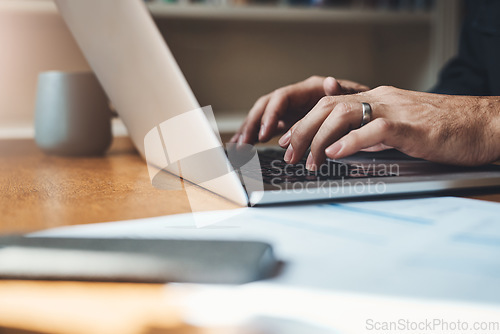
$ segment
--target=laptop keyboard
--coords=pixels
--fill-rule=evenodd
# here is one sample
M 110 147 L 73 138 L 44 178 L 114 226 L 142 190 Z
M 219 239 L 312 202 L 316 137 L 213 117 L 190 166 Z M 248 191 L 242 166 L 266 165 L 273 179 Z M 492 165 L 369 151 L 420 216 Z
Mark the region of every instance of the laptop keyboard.
M 259 150 L 258 153 L 261 167 L 260 171 L 264 182 L 275 184 L 285 183 L 306 182 L 332 180 L 348 178 L 362 178 L 388 176 L 395 176 L 390 174 L 386 175 L 380 175 L 376 169 L 372 168 L 367 168 L 362 166 L 350 165 L 343 163 L 329 160 L 322 165 L 318 167 L 318 171 L 314 172 L 310 172 L 305 168 L 306 158 L 294 165 L 288 164 L 283 160 L 284 150 L 275 148 L 273 149 L 267 149 Z

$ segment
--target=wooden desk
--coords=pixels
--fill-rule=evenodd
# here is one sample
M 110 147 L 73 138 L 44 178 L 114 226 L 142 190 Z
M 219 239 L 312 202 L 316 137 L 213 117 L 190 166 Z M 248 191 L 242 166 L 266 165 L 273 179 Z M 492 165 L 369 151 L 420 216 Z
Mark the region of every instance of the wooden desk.
M 116 138 L 108 154 L 102 157 L 75 158 L 48 156 L 39 151 L 32 140 L 0 140 L 0 234 L 28 232 L 57 226 L 121 220 L 189 212 L 190 208 L 184 191 L 162 191 L 151 186 L 146 165 L 134 149 L 128 138 Z M 178 333 L 180 328 L 182 333 L 202 333 L 196 329 L 185 327 L 177 313 L 176 304 L 180 297 L 162 285 L 143 284 L 62 282 L 0 281 L 0 333 L 12 333 L 2 328 L 13 328 L 17 330 L 50 333 L 160 333 L 169 328 Z M 197 189 L 197 197 L 209 209 L 236 209 L 236 205 L 205 190 Z M 500 194 L 474 197 L 500 202 Z M 162 331 L 154 331 L 159 327 Z
M 151 184 L 145 162 L 141 159 L 128 138 L 116 138 L 108 152 L 104 157 L 61 157 L 44 155 L 36 146 L 33 140 L 0 140 L 0 234 L 23 233 L 59 226 L 131 219 L 190 212 L 188 200 L 183 190 L 156 190 Z M 0 333 L 123 333 L 162 333 L 168 330 L 185 333 L 202 333 L 198 329 L 183 325 L 176 308 L 179 295 L 160 284 L 139 284 L 72 282 L 0 281 Z M 207 209 L 236 209 L 236 205 L 216 195 L 199 188 L 195 194 Z
M 44 155 L 35 145 L 33 140 L 0 140 L 0 234 L 27 232 L 58 226 L 123 220 L 189 212 L 190 208 L 188 200 L 183 190 L 157 190 L 151 184 L 145 162 L 141 159 L 128 138 L 120 137 L 115 139 L 108 153 L 102 157 L 61 157 Z M 220 197 L 202 189 L 198 189 L 199 200 L 209 209 L 229 209 L 238 206 Z

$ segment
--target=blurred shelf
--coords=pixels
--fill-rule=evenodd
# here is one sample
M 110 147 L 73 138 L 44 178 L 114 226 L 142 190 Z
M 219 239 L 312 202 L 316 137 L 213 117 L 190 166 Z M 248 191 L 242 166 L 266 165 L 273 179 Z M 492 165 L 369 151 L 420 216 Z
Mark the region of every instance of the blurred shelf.
M 147 5 L 153 16 L 157 18 L 195 19 L 216 20 L 255 21 L 322 23 L 339 23 L 380 24 L 430 24 L 433 19 L 433 12 L 419 12 L 339 8 L 325 7 L 296 7 L 280 5 L 269 6 L 261 5 L 233 6 L 229 5 L 189 4 L 171 4 L 158 2 L 154 2 Z
M 34 126 L 33 122 L 25 122 L 27 123 L 13 124 L 8 124 L 5 126 L 0 126 L 0 139 L 18 139 L 35 138 L 35 133 Z M 118 118 L 114 118 L 111 123 L 112 127 L 112 132 L 115 137 L 120 136 L 128 136 L 128 131 L 123 122 Z M 245 117 L 243 115 L 241 118 Z
M 57 8 L 54 2 L 50 0 L 22 0 L 24 1 L 16 0 L 0 0 L 0 11 L 17 11 L 39 13 L 53 13 L 57 11 Z

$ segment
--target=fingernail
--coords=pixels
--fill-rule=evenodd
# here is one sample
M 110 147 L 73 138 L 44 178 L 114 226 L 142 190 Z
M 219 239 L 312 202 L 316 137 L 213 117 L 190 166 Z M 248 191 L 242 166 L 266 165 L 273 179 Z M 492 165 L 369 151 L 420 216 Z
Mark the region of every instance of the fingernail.
M 290 144 L 284 155 L 284 161 L 288 163 L 292 160 L 294 151 L 292 145 Z
M 309 153 L 308 157 L 306 161 L 306 169 L 310 171 L 316 171 L 316 166 L 313 159 L 312 153 Z
M 240 135 L 238 138 L 237 142 L 237 146 L 241 146 L 243 143 L 243 135 Z
M 285 147 L 285 146 L 289 145 L 290 140 L 291 136 L 291 131 L 289 131 L 283 135 L 279 140 L 278 142 L 281 147 Z
M 265 124 L 261 124 L 259 135 L 259 140 L 263 138 L 265 133 L 266 127 L 266 125 Z
M 340 152 L 343 146 L 342 142 L 337 142 L 326 148 L 325 153 L 328 157 L 333 158 Z

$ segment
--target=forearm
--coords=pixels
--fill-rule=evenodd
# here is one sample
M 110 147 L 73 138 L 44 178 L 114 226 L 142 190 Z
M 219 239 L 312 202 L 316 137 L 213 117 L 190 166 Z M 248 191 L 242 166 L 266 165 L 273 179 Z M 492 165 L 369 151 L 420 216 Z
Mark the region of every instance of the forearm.
M 500 96 L 483 97 L 484 113 L 488 119 L 487 136 L 490 138 L 492 147 L 492 156 L 496 162 L 500 160 Z

